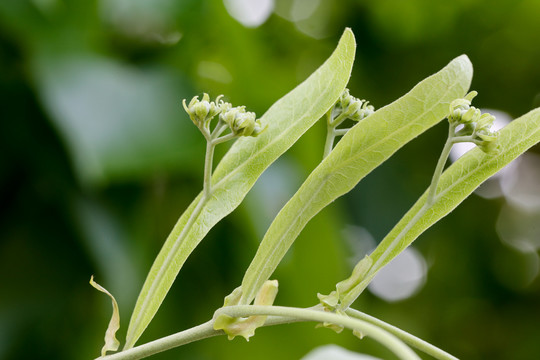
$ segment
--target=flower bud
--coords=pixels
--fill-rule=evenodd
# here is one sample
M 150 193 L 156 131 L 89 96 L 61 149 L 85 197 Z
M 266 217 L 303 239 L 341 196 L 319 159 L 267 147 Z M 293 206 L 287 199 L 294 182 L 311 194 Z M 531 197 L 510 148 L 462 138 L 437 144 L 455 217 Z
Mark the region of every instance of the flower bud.
M 220 100 L 218 106 L 220 110 L 221 113 L 224 113 L 228 111 L 232 108 L 232 104 L 227 102 L 225 102 L 222 100 Z
M 345 109 L 346 108 L 348 107 L 352 99 L 353 101 L 354 97 L 351 96 L 349 92 L 349 89 L 346 88 L 343 92 L 341 96 L 339 101 L 341 108 Z
M 368 104 L 367 100 L 361 100 L 349 94 L 349 89 L 345 89 L 339 99 L 336 105 L 334 117 L 343 113 L 350 119 L 354 121 L 360 121 L 374 112 L 374 107 Z
M 488 154 L 498 154 L 498 132 L 494 132 L 487 128 L 483 128 L 485 129 L 480 129 L 475 132 L 474 136 L 475 142 L 479 147 L 483 151 Z
M 486 130 L 490 130 L 493 125 L 495 120 L 494 116 L 488 113 L 485 113 L 480 116 L 477 121 L 477 131 Z
M 495 119 L 493 115 L 486 113 L 482 114 L 480 109 L 471 106 L 472 99 L 477 95 L 477 91 L 471 91 L 463 98 L 452 101 L 450 105 L 450 114 L 448 117 L 449 122 L 455 126 L 462 125 L 463 127 L 453 135 L 460 137 L 470 137 L 471 141 L 478 145 L 481 150 L 492 155 L 497 152 L 497 139 L 498 133 L 491 130 Z
M 248 112 L 245 110 L 245 106 L 240 106 L 238 107 L 230 108 L 224 112 L 223 111 L 220 115 L 221 120 L 227 124 L 231 130 L 234 135 L 241 136 L 256 136 L 262 132 L 263 130 L 260 123 L 260 120 L 256 120 L 256 114 L 252 112 Z M 225 109 L 228 106 L 224 106 Z
M 362 106 L 361 106 L 353 113 L 349 116 L 350 119 L 354 121 L 359 121 L 374 113 L 375 109 L 372 105 L 368 105 L 368 102 L 364 100 L 359 100 L 359 102 L 363 102 Z
M 201 127 L 207 127 L 209 123 L 216 115 L 220 113 L 221 109 L 216 103 L 223 95 L 218 96 L 215 102 L 210 102 L 209 94 L 204 93 L 202 100 L 198 100 L 198 96 L 193 97 L 189 104 L 187 106 L 184 98 L 183 102 L 183 106 L 185 110 L 188 114 L 190 118 L 196 126 Z
M 449 114 L 448 119 L 450 123 L 455 124 L 463 124 L 471 122 L 475 116 L 479 116 L 479 110 L 471 106 L 471 102 L 473 98 L 477 95 L 477 91 L 471 91 L 463 98 L 453 100 L 450 104 L 449 109 Z
M 479 118 L 481 114 L 480 110 L 474 107 L 470 107 L 466 112 L 462 112 L 461 115 L 461 119 L 460 123 L 466 124 L 469 123 L 474 122 Z

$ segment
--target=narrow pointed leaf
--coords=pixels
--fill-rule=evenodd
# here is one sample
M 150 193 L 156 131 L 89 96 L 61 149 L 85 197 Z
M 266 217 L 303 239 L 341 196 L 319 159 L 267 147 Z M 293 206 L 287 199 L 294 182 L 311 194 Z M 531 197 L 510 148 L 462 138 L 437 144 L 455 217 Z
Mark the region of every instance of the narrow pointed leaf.
M 540 142 L 540 107 L 515 120 L 499 131 L 499 150 L 497 155 L 489 155 L 477 148 L 472 150 L 463 156 L 446 170 L 441 177 L 437 189 L 437 200 L 433 205 L 402 237 L 400 242 L 389 252 L 389 256 L 385 257 L 384 261 L 380 261 L 381 257 L 414 216 L 419 212 L 426 200 L 428 190 L 424 194 L 405 215 L 383 240 L 370 256 L 375 264 L 368 277 L 363 282 L 363 287 L 367 286 L 376 273 L 380 269 L 394 258 L 427 229 L 449 213 L 470 195 L 482 183 L 531 147 Z
M 341 38 L 338 46 L 332 55 L 320 68 L 301 84 L 274 104 L 261 118 L 261 123 L 269 128 L 256 138 L 246 137 L 238 139 L 221 161 L 216 169 L 212 178 L 213 196 L 205 201 L 201 193 L 179 219 L 154 262 L 137 301 L 129 326 L 125 349 L 131 348 L 146 328 L 158 309 L 187 258 L 210 229 L 220 220 L 237 207 L 265 169 L 281 155 L 330 108 L 343 91 L 349 79 L 354 59 L 356 44 L 351 30 L 347 29 Z
M 101 356 L 105 356 L 108 351 L 115 351 L 119 349 L 120 343 L 116 337 L 116 333 L 120 327 L 120 323 L 119 308 L 116 300 L 112 294 L 100 285 L 93 280 L 93 275 L 90 280 L 90 284 L 96 289 L 104 293 L 110 297 L 112 302 L 113 312 L 107 329 L 104 337 L 105 343 L 101 351 Z
M 464 96 L 469 87 L 472 76 L 472 66 L 467 56 L 459 56 L 440 71 L 419 83 L 408 93 L 388 106 L 380 109 L 353 127 L 341 140 L 336 147 L 310 175 L 300 188 L 279 213 L 266 233 L 252 262 L 243 279 L 241 304 L 249 304 L 263 283 L 268 279 L 298 235 L 310 219 L 335 199 L 351 190 L 361 179 L 387 159 L 401 147 L 445 117 L 451 100 Z

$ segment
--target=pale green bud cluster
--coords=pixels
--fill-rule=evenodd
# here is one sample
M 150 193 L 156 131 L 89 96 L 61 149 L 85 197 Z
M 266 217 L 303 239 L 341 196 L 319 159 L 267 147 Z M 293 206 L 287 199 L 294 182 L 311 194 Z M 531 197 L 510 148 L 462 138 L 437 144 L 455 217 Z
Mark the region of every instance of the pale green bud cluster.
M 264 130 L 261 125 L 259 120 L 256 119 L 256 115 L 254 112 L 250 112 L 246 111 L 244 106 L 233 107 L 229 106 L 227 110 L 221 112 L 220 117 L 221 120 L 228 125 L 232 132 L 234 134 L 238 136 L 256 136 Z M 231 104 L 225 103 L 223 103 L 229 105 Z
M 221 112 L 221 107 L 217 104 L 221 96 L 220 94 L 214 103 L 214 101 L 211 102 L 208 94 L 204 93 L 202 100 L 198 100 L 198 96 L 193 97 L 189 104 L 187 106 L 185 98 L 183 101 L 183 105 L 185 110 L 188 114 L 190 118 L 196 126 L 201 127 L 208 127 L 210 122 L 215 116 Z
M 463 98 L 452 101 L 450 105 L 450 114 L 448 117 L 449 122 L 454 126 L 462 125 L 462 128 L 457 131 L 455 137 L 470 136 L 473 142 L 481 148 L 485 153 L 496 153 L 497 149 L 497 132 L 491 130 L 495 119 L 493 115 L 486 113 L 482 114 L 481 110 L 471 106 L 472 99 L 477 95 L 477 91 L 472 91 Z
M 190 118 L 196 126 L 206 133 L 210 133 L 210 123 L 212 119 L 218 115 L 221 122 L 227 125 L 235 136 L 256 136 L 264 130 L 261 125 L 260 120 L 256 119 L 256 113 L 246 111 L 245 106 L 234 107 L 229 103 L 221 100 L 222 95 L 218 96 L 215 101 L 210 101 L 209 95 L 205 93 L 200 101 L 198 96 L 193 97 L 191 101 L 186 106 L 186 99 L 183 100 L 183 105 Z
M 345 89 L 337 103 L 335 107 L 336 115 L 337 116 L 342 114 L 348 118 L 354 121 L 360 121 L 375 112 L 373 105 L 368 105 L 368 101 L 359 99 L 349 94 L 349 89 Z

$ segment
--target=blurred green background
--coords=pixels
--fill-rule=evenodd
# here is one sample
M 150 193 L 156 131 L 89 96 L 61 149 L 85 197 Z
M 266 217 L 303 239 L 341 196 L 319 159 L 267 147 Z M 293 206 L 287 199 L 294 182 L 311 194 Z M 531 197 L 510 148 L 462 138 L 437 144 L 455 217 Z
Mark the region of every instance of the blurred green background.
M 0 0 L 0 359 L 90 359 L 98 356 L 110 314 L 110 300 L 89 286 L 90 274 L 118 298 L 122 316 L 121 340 L 146 273 L 176 220 L 202 187 L 203 140 L 180 106 L 181 100 L 206 91 L 213 97 L 223 93 L 235 105 L 243 104 L 260 115 L 274 102 L 313 72 L 331 53 L 345 27 L 352 27 L 359 44 L 350 84 L 351 93 L 381 107 L 407 92 L 413 85 L 465 52 L 472 60 L 475 70 L 472 88 L 480 92 L 474 105 L 502 111 L 512 119 L 540 105 L 540 0 L 375 1 L 285 0 L 244 1 L 158 0 Z M 540 165 L 538 146 L 479 195 L 473 195 L 414 244 L 417 273 L 407 294 L 392 297 L 392 283 L 384 291 L 366 291 L 354 306 L 413 333 L 464 359 L 537 359 L 540 355 L 540 283 L 538 279 L 540 238 Z M 353 259 L 372 249 L 426 188 L 447 132 L 443 122 L 407 146 L 358 185 L 349 195 L 335 202 L 307 226 L 275 274 L 281 285 L 277 305 L 313 306 L 317 292 L 327 293 L 350 272 Z M 207 321 L 226 295 L 237 285 L 271 219 L 321 158 L 326 127 L 320 122 L 263 176 L 241 206 L 214 228 L 190 258 L 140 344 Z M 154 359 L 299 359 L 316 346 L 332 343 L 389 360 L 394 357 L 371 339 L 357 340 L 348 331 L 339 335 L 307 323 L 260 329 L 248 344 L 242 338 L 230 342 L 224 337 L 209 339 L 156 355 Z

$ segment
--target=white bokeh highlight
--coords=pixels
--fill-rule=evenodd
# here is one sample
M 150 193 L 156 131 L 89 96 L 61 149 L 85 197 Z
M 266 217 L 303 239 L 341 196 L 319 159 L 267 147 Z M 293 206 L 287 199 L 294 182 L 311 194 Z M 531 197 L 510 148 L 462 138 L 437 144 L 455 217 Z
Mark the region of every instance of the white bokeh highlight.
M 535 211 L 540 209 L 540 156 L 529 152 L 522 155 L 514 165 L 510 167 L 511 171 L 505 171 L 500 179 L 501 190 L 507 201 L 514 206 L 527 211 Z
M 393 302 L 403 300 L 412 296 L 424 285 L 427 275 L 427 266 L 425 261 L 421 254 L 413 248 L 408 247 L 389 263 L 380 270 L 369 285 L 368 288 L 374 295 L 389 302 Z
M 251 28 L 257 27 L 263 24 L 273 12 L 274 6 L 274 0 L 224 0 L 224 4 L 229 14 L 240 23 L 246 27 Z
M 331 344 L 318 347 L 314 349 L 300 360 L 381 360 L 380 358 L 372 357 L 373 356 L 358 353 L 348 350 L 336 345 Z

